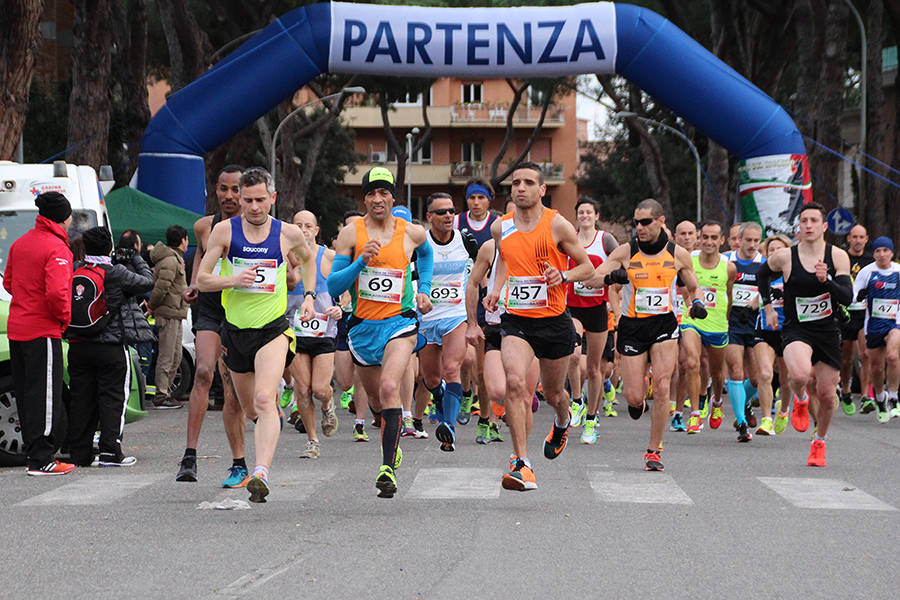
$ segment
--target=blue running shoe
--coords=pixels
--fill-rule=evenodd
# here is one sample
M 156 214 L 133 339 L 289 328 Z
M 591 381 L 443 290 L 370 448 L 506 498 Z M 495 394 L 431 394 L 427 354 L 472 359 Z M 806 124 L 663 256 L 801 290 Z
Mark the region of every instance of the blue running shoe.
M 447 422 L 443 422 L 436 428 L 435 435 L 441 444 L 440 449 L 446 452 L 451 452 L 455 450 L 455 433 L 452 427 Z
M 232 465 L 229 469 L 229 476 L 223 481 L 222 486 L 224 488 L 238 488 L 245 487 L 249 479 L 249 474 L 247 468 L 239 465 Z

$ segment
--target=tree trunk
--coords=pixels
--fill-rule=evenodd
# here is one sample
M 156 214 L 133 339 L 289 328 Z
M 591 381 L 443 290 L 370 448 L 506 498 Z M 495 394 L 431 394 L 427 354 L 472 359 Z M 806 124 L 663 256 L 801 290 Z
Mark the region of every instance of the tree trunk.
M 887 120 L 882 117 L 885 111 L 882 66 L 882 39 L 884 8 L 882 0 L 869 0 L 864 13 L 866 22 L 868 70 L 867 101 L 867 153 L 883 161 L 889 156 L 888 149 L 890 145 L 888 139 Z M 885 234 L 888 230 L 886 206 L 886 187 L 884 181 L 870 174 L 865 174 L 865 224 L 869 230 L 870 239 Z M 880 175 L 888 176 L 887 170 L 873 161 L 866 160 L 863 164 Z
M 0 20 L 0 104 L 3 108 L 3 116 L 0 120 L 0 160 L 10 160 L 15 159 L 16 152 L 23 130 L 28 109 L 28 102 L 35 61 L 35 51 L 40 38 L 39 21 L 43 8 L 43 0 L 12 0 L 5 3 L 5 14 Z
M 182 88 L 205 72 L 209 63 L 208 56 L 212 53 L 208 37 L 199 27 L 188 3 L 181 0 L 157 0 L 161 20 L 169 51 L 171 71 L 169 81 L 173 92 Z
M 90 165 L 96 169 L 108 159 L 108 132 L 110 115 L 109 84 L 112 35 L 108 24 L 112 18 L 110 0 L 75 0 L 75 18 L 73 26 L 72 69 L 72 92 L 70 97 L 68 127 L 68 145 L 71 149 L 66 155 L 66 161 L 73 163 Z
M 123 148 L 110 148 L 118 154 L 116 164 L 126 164 L 135 161 L 140 149 L 140 144 L 143 133 L 150 118 L 146 83 L 147 20 L 145 0 L 114 0 L 112 7 L 112 30 L 116 48 L 116 59 L 112 63 L 112 79 L 120 85 L 124 118 L 120 137 Z M 133 169 L 122 169 L 117 183 L 125 184 Z
M 727 226 L 731 220 L 729 204 L 729 156 L 727 150 L 712 140 L 709 140 L 707 155 L 707 174 L 718 197 L 718 202 L 708 182 L 704 182 L 703 191 L 703 218 L 715 220 Z
M 900 241 L 900 189 L 895 185 L 889 185 L 887 193 L 886 220 L 888 227 L 886 234 L 893 240 Z M 900 165 L 900 126 L 900 97 L 897 96 L 900 89 L 900 69 L 896 69 L 895 73 L 893 90 L 894 129 L 890 136 L 893 147 L 892 155 L 894 159 L 888 162 L 895 166 Z M 889 0 L 884 4 L 891 24 L 891 28 L 895 33 L 895 41 L 900 31 L 900 0 Z M 890 179 L 896 182 L 898 178 L 896 173 L 890 173 Z M 895 252 L 895 257 L 900 253 Z

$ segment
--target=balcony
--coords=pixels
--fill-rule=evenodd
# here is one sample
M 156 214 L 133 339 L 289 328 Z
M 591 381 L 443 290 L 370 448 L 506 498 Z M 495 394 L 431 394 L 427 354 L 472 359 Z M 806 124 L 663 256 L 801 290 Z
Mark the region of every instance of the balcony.
M 407 181 L 411 181 L 413 185 L 447 185 L 451 180 L 451 166 L 447 164 L 424 164 L 414 163 L 407 166 L 406 175 Z M 396 161 L 391 163 L 369 164 L 358 164 L 353 172 L 346 174 L 343 183 L 347 185 L 357 186 L 361 185 L 361 176 L 374 166 L 387 166 L 392 172 L 396 173 Z
M 483 127 L 505 127 L 509 108 L 507 103 L 474 103 L 472 104 L 457 104 L 449 107 L 450 126 Z M 533 127 L 540 120 L 541 106 L 520 105 L 514 114 L 513 127 Z M 549 107 L 542 127 L 562 127 L 565 123 L 563 106 L 554 104 Z
M 468 180 L 472 178 L 490 178 L 490 164 L 483 162 L 455 162 L 450 164 L 450 179 L 452 183 L 462 185 Z M 546 185 L 555 186 L 561 185 L 565 182 L 562 163 L 540 162 Z M 510 179 L 508 178 L 501 183 L 504 185 L 510 185 Z

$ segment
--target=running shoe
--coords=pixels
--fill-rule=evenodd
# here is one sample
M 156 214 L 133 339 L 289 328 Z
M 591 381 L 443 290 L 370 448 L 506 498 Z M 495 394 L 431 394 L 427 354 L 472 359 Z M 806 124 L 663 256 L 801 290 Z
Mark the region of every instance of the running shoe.
M 473 399 L 471 395 L 463 395 L 458 416 L 457 417 L 457 423 L 461 425 L 466 425 L 470 422 Z
M 606 402 L 604 406 L 604 415 L 607 417 L 616 417 L 617 415 L 614 404 L 610 402 Z
M 403 455 L 402 450 L 398 445 L 396 452 L 394 464 L 393 466 L 394 470 L 398 470 L 402 463 L 402 459 Z
M 258 473 L 249 479 L 246 487 L 250 494 L 249 501 L 255 503 L 266 503 L 266 497 L 269 493 L 270 489 L 266 478 Z
M 689 418 L 688 426 L 686 430 L 687 434 L 699 434 L 702 428 L 702 418 L 696 414 L 692 414 Z
M 810 451 L 807 463 L 807 466 L 818 467 L 826 467 L 826 445 L 824 440 L 814 439 L 811 443 Z
M 293 410 L 290 414 L 287 421 L 288 424 L 294 426 L 296 429 L 296 424 L 301 421 L 300 410 Z
M 570 406 L 571 415 L 570 426 L 573 427 L 580 427 L 586 414 L 587 408 L 583 402 L 577 402 L 573 400 Z
M 749 430 L 749 426 L 747 422 L 743 422 L 739 424 L 737 441 L 741 443 L 746 443 L 752 441 L 752 435 Z
M 676 410 L 676 402 L 674 401 L 670 401 L 669 406 L 669 416 L 673 416 L 675 414 Z
M 774 424 L 774 430 L 776 434 L 780 434 L 784 433 L 788 423 L 789 419 L 789 413 L 782 413 L 780 407 L 780 403 L 779 403 Z
M 773 422 L 771 417 L 763 417 L 759 426 L 756 431 L 756 435 L 763 435 L 767 436 L 776 434 L 773 426 Z
M 757 419 L 752 410 L 749 403 L 745 407 L 745 419 L 747 423 L 750 428 L 756 427 L 758 423 Z
M 687 429 L 683 422 L 683 415 L 680 413 L 675 413 L 672 417 L 671 423 L 670 430 L 676 432 L 685 432 Z
M 293 388 L 285 387 L 281 394 L 279 402 L 281 409 L 285 408 L 292 402 L 293 396 Z
M 417 439 L 428 439 L 429 435 L 424 429 L 421 421 L 413 419 L 414 433 L 414 437 Z
M 196 482 L 198 477 L 198 471 L 197 467 L 196 456 L 190 456 L 186 455 L 181 459 L 180 468 L 176 477 L 176 481 L 181 482 Z
M 439 416 L 437 412 L 436 406 L 433 402 L 429 402 L 426 408 L 425 412 L 428 417 L 430 423 L 434 424 L 439 421 Z
M 706 420 L 709 413 L 709 408 L 711 403 L 708 400 L 709 396 L 701 395 L 699 402 L 700 406 L 700 416 L 701 420 Z
M 163 397 L 158 399 L 155 396 L 152 402 L 152 408 L 159 410 L 170 409 L 179 409 L 183 406 L 179 402 L 170 397 Z
M 371 423 L 371 427 L 380 429 L 382 424 L 382 420 L 380 412 L 378 413 L 373 414 L 373 418 Z
M 499 431 L 499 427 L 497 423 L 492 423 L 490 426 L 490 437 L 489 442 L 504 442 L 504 439 Z
M 354 388 L 352 386 L 347 390 L 341 392 L 340 404 L 342 409 L 348 409 L 350 403 L 353 399 Z
M 550 432 L 544 442 L 543 449 L 545 458 L 552 460 L 559 456 L 566 446 L 567 442 L 568 427 L 558 427 L 554 421 Z
M 803 400 L 795 399 L 794 406 L 790 419 L 792 425 L 796 431 L 801 432 L 807 431 L 809 424 L 808 399 Z M 803 398 L 806 398 L 805 393 Z
M 711 414 L 709 418 L 709 424 L 712 429 L 717 429 L 721 426 L 724 415 L 721 403 L 717 404 L 713 403 Z
M 648 410 L 647 400 L 643 399 L 640 407 L 635 407 L 629 404 L 627 408 L 630 417 L 634 420 L 640 419 L 643 414 Z
M 136 457 L 132 456 L 126 456 L 118 457 L 111 455 L 100 454 L 97 462 L 99 467 L 126 467 L 135 465 L 137 461 Z
M 503 489 L 514 491 L 527 491 L 537 489 L 536 481 L 532 469 L 525 464 L 524 460 L 517 458 L 513 467 L 510 472 L 504 475 L 502 479 L 502 485 Z
M 470 411 L 472 416 L 481 416 L 480 404 L 476 393 L 473 397 Z
M 29 468 L 27 471 L 27 475 L 32 476 L 46 476 L 65 475 L 70 473 L 75 470 L 75 465 L 54 460 L 42 467 L 36 468 Z
M 644 468 L 645 471 L 664 471 L 664 467 L 661 461 L 659 454 L 655 452 L 648 452 L 643 455 L 643 459 L 645 463 Z
M 440 449 L 446 452 L 451 452 L 455 450 L 455 433 L 453 429 L 449 424 L 442 422 L 437 428 L 435 432 L 436 437 L 441 444 Z
M 846 415 L 851 416 L 855 414 L 856 408 L 854 404 L 850 393 L 841 393 L 840 401 L 842 410 Z
M 592 445 L 596 443 L 597 437 L 597 433 L 596 429 L 598 425 L 598 419 L 596 416 L 592 419 L 585 419 L 583 432 L 581 436 L 581 440 L 583 444 Z
M 360 423 L 355 425 L 353 433 L 354 441 L 357 442 L 369 442 L 369 437 L 365 429 L 363 424 Z
M 880 423 L 887 423 L 890 419 L 890 413 L 886 401 L 876 400 L 875 402 L 877 414 L 877 421 Z
M 301 452 L 299 456 L 300 458 L 315 459 L 319 458 L 320 454 L 320 445 L 318 441 L 311 440 L 307 440 L 306 447 L 303 452 Z
M 900 418 L 900 400 L 894 398 L 889 401 L 890 407 L 890 416 L 893 418 Z
M 333 405 L 328 409 L 322 411 L 322 416 L 321 425 L 323 433 L 326 437 L 330 437 L 334 435 L 338 428 L 338 420 Z
M 864 397 L 864 399 L 860 405 L 860 414 L 868 414 L 876 410 L 875 402 L 873 398 L 869 397 Z
M 489 423 L 478 423 L 477 426 L 475 442 L 479 444 L 485 445 L 490 443 L 490 427 Z
M 616 394 L 615 389 L 608 380 L 604 384 L 603 400 L 608 404 L 614 404 L 616 399 Z
M 294 422 L 294 426 L 295 430 L 302 434 L 306 434 L 307 432 L 304 424 L 301 417 L 300 419 L 298 413 L 298 419 Z
M 250 479 L 248 471 L 246 467 L 238 465 L 232 465 L 229 469 L 229 475 L 222 483 L 222 488 L 238 488 L 245 487 Z
M 686 397 L 684 403 L 684 408 L 689 409 L 689 410 L 693 408 L 692 407 L 691 401 L 689 397 Z
M 415 437 L 415 433 L 416 431 L 414 425 L 413 420 L 411 416 L 402 417 L 401 430 L 401 437 Z
M 379 490 L 378 497 L 383 498 L 391 498 L 397 493 L 397 484 L 393 468 L 387 465 L 382 465 L 379 470 L 379 473 L 376 479 L 376 488 Z

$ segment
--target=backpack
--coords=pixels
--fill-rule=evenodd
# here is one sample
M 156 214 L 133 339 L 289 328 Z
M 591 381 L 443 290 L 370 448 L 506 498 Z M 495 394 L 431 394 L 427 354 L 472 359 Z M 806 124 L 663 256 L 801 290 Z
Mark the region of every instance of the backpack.
M 111 316 L 108 309 L 105 286 L 106 269 L 96 265 L 86 264 L 76 269 L 73 274 L 71 321 L 66 333 L 66 337 L 94 337 L 104 330 Z

